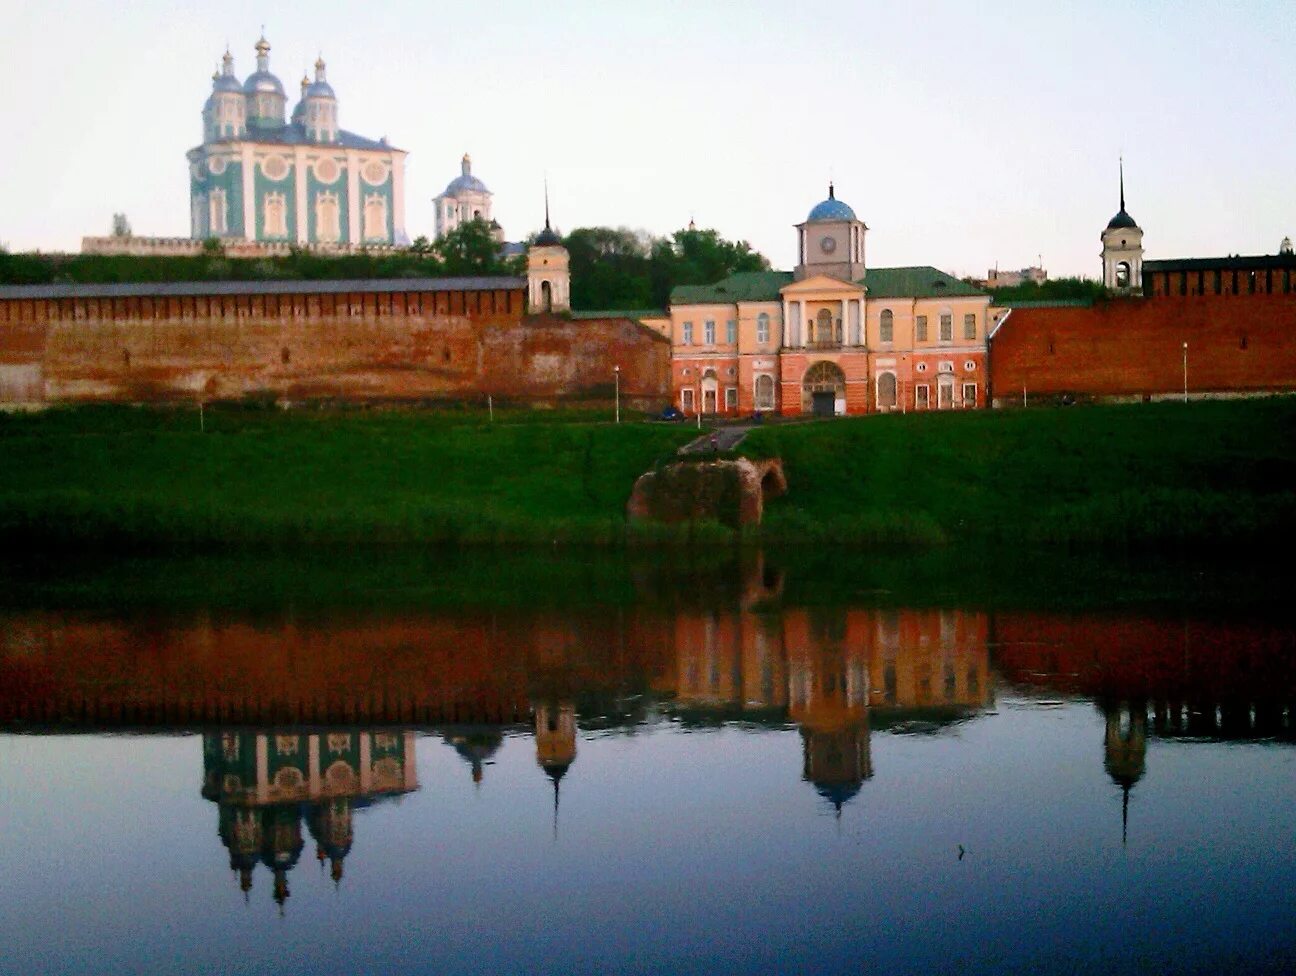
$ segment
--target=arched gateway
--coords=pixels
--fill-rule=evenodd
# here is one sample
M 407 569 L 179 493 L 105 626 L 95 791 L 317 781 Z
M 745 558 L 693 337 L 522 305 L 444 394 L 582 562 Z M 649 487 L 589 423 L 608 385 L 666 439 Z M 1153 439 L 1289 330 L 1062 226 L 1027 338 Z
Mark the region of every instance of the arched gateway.
M 846 389 L 844 373 L 836 364 L 828 361 L 821 361 L 808 368 L 803 378 L 803 411 L 818 416 L 830 417 L 846 413 Z

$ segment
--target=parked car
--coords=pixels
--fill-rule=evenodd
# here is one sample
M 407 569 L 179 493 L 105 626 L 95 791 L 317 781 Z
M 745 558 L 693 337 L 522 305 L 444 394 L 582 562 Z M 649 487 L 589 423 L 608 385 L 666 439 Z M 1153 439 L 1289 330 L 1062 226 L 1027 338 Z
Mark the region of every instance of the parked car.
M 676 422 L 684 420 L 685 416 L 679 409 L 673 406 L 667 406 L 659 415 L 658 419 L 663 421 Z

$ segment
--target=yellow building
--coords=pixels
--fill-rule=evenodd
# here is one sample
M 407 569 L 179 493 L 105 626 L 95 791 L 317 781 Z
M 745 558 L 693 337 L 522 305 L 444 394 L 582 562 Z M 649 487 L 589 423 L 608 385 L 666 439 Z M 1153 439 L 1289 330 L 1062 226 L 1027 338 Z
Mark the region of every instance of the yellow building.
M 795 271 L 743 272 L 707 286 L 678 286 L 671 295 L 672 386 L 675 405 L 687 414 L 741 415 L 757 411 L 828 416 L 893 411 L 969 408 L 985 405 L 988 294 L 930 266 L 867 269 L 865 259 L 866 226 L 830 187 L 828 198 L 815 206 L 797 227 L 799 258 Z

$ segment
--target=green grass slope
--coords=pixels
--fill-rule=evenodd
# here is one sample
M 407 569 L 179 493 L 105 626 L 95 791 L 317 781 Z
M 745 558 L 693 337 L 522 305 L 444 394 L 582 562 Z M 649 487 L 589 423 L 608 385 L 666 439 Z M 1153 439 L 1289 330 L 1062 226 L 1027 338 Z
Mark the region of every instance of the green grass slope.
M 875 417 L 763 428 L 750 434 L 741 450 L 753 456 L 782 456 L 789 483 L 789 495 L 768 505 L 762 534 L 767 540 L 929 545 L 972 538 L 1014 544 L 1194 547 L 1200 545 L 1250 546 L 1296 538 L 1296 397 L 1274 399 Z
M 480 415 L 451 412 L 318 413 L 231 409 L 206 412 L 206 432 L 200 432 L 197 412 L 112 408 L 85 408 L 0 417 L 0 539 L 35 546 L 203 549 L 213 547 L 266 547 L 308 544 L 614 542 L 623 537 L 625 500 L 636 477 L 694 433 L 658 424 L 593 422 L 588 415 L 500 414 L 493 424 Z

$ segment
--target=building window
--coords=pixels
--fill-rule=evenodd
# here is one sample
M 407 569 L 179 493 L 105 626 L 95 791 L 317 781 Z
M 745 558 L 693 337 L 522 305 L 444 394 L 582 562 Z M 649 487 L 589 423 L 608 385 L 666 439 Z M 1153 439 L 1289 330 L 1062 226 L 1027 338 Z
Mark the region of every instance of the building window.
M 975 313 L 966 313 L 963 319 L 963 334 L 965 340 L 975 340 L 977 336 L 977 325 Z
M 316 196 L 316 239 L 323 241 L 334 242 L 340 240 L 340 215 L 337 194 L 330 192 L 322 192 Z
M 877 403 L 880 408 L 894 408 L 897 404 L 897 382 L 895 374 L 891 372 L 884 372 L 879 375 L 877 381 Z
M 209 230 L 211 235 L 219 235 L 227 232 L 227 216 L 226 195 L 224 189 L 214 187 L 209 196 L 210 214 Z
M 948 342 L 952 341 L 952 313 L 948 311 L 942 311 L 940 314 L 940 342 Z
M 693 322 L 687 321 L 682 324 L 682 330 L 681 345 L 693 345 Z
M 686 388 L 681 391 L 681 409 L 686 413 L 692 413 L 694 410 L 694 391 L 690 388 Z
M 759 410 L 774 410 L 774 382 L 773 377 L 767 374 L 763 374 L 756 377 L 755 384 L 755 407 Z
M 363 222 L 364 230 L 364 239 L 369 240 L 384 240 L 388 239 L 387 224 L 387 205 L 386 198 L 380 194 L 371 194 L 365 197 Z
M 915 386 L 915 409 L 924 410 L 929 408 L 929 386 L 926 384 L 919 384 Z
M 714 345 L 715 341 L 716 326 L 714 320 L 706 320 L 704 324 L 704 345 Z
M 728 411 L 736 411 L 738 406 L 738 389 L 731 387 L 725 389 L 725 409 Z
M 760 313 L 757 317 L 757 327 L 756 338 L 758 343 L 768 343 L 770 336 L 770 316 L 766 313 Z
M 920 373 L 926 372 L 928 367 L 927 362 L 918 362 L 915 366 L 915 370 Z
M 1126 262 L 1120 262 L 1116 265 L 1115 274 L 1115 279 L 1116 287 L 1121 289 L 1128 288 L 1130 283 L 1130 265 Z
M 284 194 L 280 193 L 269 193 L 265 195 L 263 218 L 265 237 L 287 237 L 286 214 L 286 206 Z
M 889 309 L 885 309 L 881 312 L 880 321 L 880 341 L 883 343 L 893 343 L 893 312 Z
M 925 314 L 916 316 L 915 335 L 916 341 L 920 342 L 924 342 L 928 341 L 928 318 Z
M 974 383 L 965 383 L 962 388 L 963 404 L 964 408 L 975 408 L 977 405 L 977 385 Z

